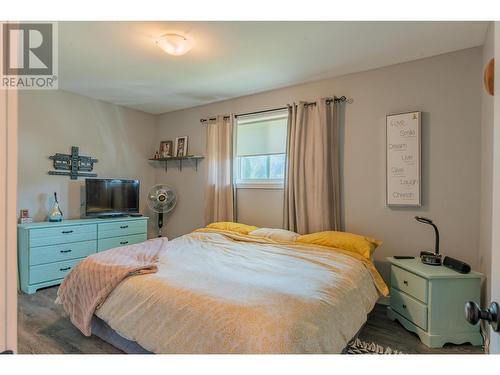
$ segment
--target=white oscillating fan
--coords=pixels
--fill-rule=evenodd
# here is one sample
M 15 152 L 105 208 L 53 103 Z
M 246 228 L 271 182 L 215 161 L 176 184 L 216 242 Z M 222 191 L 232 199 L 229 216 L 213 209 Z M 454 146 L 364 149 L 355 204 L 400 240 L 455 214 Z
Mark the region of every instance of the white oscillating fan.
M 162 184 L 157 184 L 151 188 L 148 194 L 147 202 L 150 209 L 157 213 L 158 213 L 158 236 L 161 237 L 161 230 L 163 226 L 163 218 L 164 214 L 171 212 L 174 208 L 176 204 L 176 194 L 174 189 L 166 185 Z

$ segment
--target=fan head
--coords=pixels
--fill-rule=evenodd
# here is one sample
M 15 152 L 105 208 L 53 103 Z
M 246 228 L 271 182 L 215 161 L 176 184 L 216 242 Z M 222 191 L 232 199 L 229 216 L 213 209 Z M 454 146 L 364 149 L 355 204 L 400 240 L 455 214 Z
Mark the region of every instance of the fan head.
M 152 187 L 148 193 L 147 202 L 150 209 L 158 213 L 167 213 L 173 210 L 176 204 L 176 193 L 174 189 L 166 185 L 162 184 L 159 184 Z

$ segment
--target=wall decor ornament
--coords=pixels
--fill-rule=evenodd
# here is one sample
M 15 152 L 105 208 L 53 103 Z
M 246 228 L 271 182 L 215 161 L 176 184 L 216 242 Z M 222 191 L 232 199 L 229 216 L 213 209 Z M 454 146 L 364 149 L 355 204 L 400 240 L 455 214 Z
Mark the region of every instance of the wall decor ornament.
M 495 59 L 493 58 L 489 60 L 489 61 L 485 68 L 484 73 L 484 86 L 487 93 L 492 96 L 494 95 L 494 71 Z
M 421 112 L 411 112 L 391 115 L 386 116 L 386 204 L 389 206 L 421 206 Z
M 97 177 L 97 173 L 90 173 L 93 169 L 94 163 L 98 163 L 98 160 L 88 156 L 79 156 L 79 147 L 73 146 L 71 148 L 71 154 L 63 154 L 57 153 L 49 157 L 49 159 L 53 160 L 53 166 L 56 171 L 49 171 L 48 174 L 51 175 L 70 176 L 71 180 L 75 180 L 79 177 Z

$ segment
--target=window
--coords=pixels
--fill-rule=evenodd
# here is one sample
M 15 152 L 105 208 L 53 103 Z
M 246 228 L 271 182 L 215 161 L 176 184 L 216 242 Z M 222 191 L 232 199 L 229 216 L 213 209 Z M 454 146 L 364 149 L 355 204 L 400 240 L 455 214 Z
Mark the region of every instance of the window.
M 285 174 L 286 150 L 287 128 L 287 121 L 288 115 L 286 110 L 277 111 L 253 115 L 237 117 L 236 126 L 236 152 L 235 169 L 236 183 L 239 185 L 244 185 L 256 187 L 270 187 L 272 184 L 275 187 L 282 187 Z

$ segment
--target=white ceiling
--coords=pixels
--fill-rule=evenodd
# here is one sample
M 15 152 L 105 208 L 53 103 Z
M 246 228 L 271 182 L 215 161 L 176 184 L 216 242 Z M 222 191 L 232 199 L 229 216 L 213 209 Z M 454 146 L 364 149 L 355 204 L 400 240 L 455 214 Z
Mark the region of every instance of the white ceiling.
M 340 22 L 60 22 L 59 27 L 59 88 L 154 114 L 191 107 L 309 81 L 366 70 L 472 47 L 483 44 L 488 22 Z M 192 40 L 194 47 L 187 55 L 176 57 L 166 54 L 154 44 L 153 39 L 168 32 L 180 33 Z

